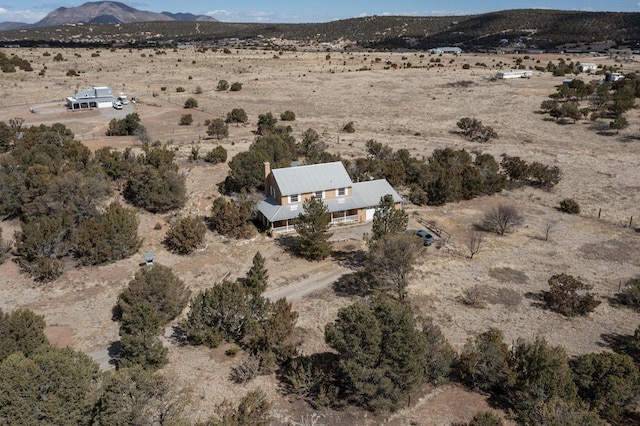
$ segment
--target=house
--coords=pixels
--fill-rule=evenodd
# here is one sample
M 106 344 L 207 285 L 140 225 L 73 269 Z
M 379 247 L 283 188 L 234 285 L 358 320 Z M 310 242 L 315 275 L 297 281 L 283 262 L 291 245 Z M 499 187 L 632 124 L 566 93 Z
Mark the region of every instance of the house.
M 95 87 L 79 92 L 72 96 L 66 98 L 66 104 L 67 108 L 74 110 L 78 109 L 99 108 L 112 107 L 115 98 L 112 89 L 109 87 L 104 86 L 100 87 Z
M 597 71 L 598 68 L 596 64 L 594 63 L 581 63 L 578 68 L 582 72 L 588 72 Z
M 610 82 L 616 82 L 624 79 L 625 77 L 623 74 L 619 73 L 615 73 L 611 72 L 613 73 L 607 73 L 605 77 L 605 81 Z
M 436 54 L 462 54 L 463 52 L 461 48 L 457 47 L 439 47 L 435 48 L 429 49 L 429 53 Z
M 269 162 L 264 163 L 265 199 L 257 205 L 263 223 L 276 233 L 293 231 L 295 220 L 303 211 L 302 203 L 313 197 L 322 199 L 328 209 L 331 219 L 331 224 L 354 223 L 371 221 L 382 196 L 392 194 L 397 209 L 402 207 L 402 199 L 388 182 L 382 179 L 353 183 L 341 161 L 336 162 L 272 169 Z
M 527 78 L 527 79 L 531 78 L 533 74 L 532 71 L 520 70 L 512 70 L 510 71 L 502 71 L 497 73 L 496 76 L 497 79 L 504 79 L 523 78 Z

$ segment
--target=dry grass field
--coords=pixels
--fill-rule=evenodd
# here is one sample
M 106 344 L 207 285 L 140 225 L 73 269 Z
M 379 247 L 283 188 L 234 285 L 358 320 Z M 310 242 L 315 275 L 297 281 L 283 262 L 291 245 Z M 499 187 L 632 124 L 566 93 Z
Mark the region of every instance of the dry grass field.
M 59 280 L 45 285 L 36 284 L 9 261 L 0 266 L 0 308 L 6 311 L 25 306 L 46 317 L 50 340 L 91 353 L 100 362 L 108 361 L 107 348 L 118 339 L 118 325 L 111 320 L 111 309 L 147 251 L 156 253 L 158 262 L 170 266 L 195 293 L 225 278 L 244 275 L 257 249 L 265 256 L 270 275 L 270 288 L 280 287 L 332 269 L 334 260 L 312 263 L 289 256 L 272 239 L 261 236 L 249 241 L 233 241 L 208 232 L 205 250 L 184 258 L 167 252 L 161 244 L 169 220 L 176 215 L 206 214 L 227 172 L 227 166 L 187 161 L 193 146 L 204 154 L 218 143 L 206 138 L 204 120 L 221 117 L 234 108 L 244 108 L 250 119 L 248 126 L 230 126 L 230 137 L 221 142 L 231 156 L 252 144 L 258 113 L 294 111 L 297 117 L 292 124 L 296 138 L 307 128 L 314 128 L 333 151 L 347 157 L 363 155 L 367 139 L 409 150 L 415 156 L 429 156 L 434 149 L 449 147 L 499 156 L 504 153 L 560 167 L 564 178 L 551 191 L 529 188 L 509 190 L 497 195 L 436 207 L 406 206 L 411 213 L 411 227 L 418 227 L 417 216 L 436 223 L 452 235 L 448 243 L 427 248 L 409 287 L 409 298 L 418 314 L 433 317 L 457 350 L 470 337 L 493 326 L 503 330 L 508 341 L 544 336 L 551 344 L 564 346 L 570 355 L 606 350 L 605 335 L 631 334 L 640 322 L 640 315 L 609 303 L 623 281 L 640 272 L 640 183 L 640 122 L 636 109 L 628 114 L 630 126 L 618 135 L 609 135 L 589 120 L 561 125 L 536 112 L 540 105 L 563 79 L 535 71 L 531 79 L 491 81 L 499 62 L 514 64 L 511 56 L 476 56 L 442 57 L 444 67 L 428 67 L 430 57 L 409 53 L 325 53 L 245 51 L 221 52 L 118 50 L 77 50 L 52 48 L 5 50 L 32 61 L 33 73 L 2 74 L 0 121 L 22 116 L 28 124 L 63 122 L 90 148 L 135 146 L 133 138 L 103 136 L 114 110 L 69 112 L 51 108 L 28 112 L 31 105 L 59 102 L 76 91 L 105 84 L 140 100 L 123 111 L 137 111 L 152 137 L 175 148 L 187 181 L 189 201 L 184 210 L 167 215 L 138 214 L 144 243 L 136 257 L 99 267 L 69 268 Z M 170 364 L 164 369 L 188 395 L 192 419 L 203 419 L 225 398 L 235 402 L 251 388 L 261 387 L 274 402 L 273 415 L 284 424 L 312 411 L 302 403 L 284 398 L 279 392 L 275 376 L 260 377 L 246 385 L 234 385 L 228 378 L 230 370 L 243 356 L 225 357 L 223 347 L 213 350 L 169 344 Z M 323 424 L 409 424 L 442 425 L 469 420 L 477 410 L 488 407 L 483 397 L 454 386 L 425 390 L 413 398 L 413 406 L 392 415 L 376 416 L 357 410 L 323 413 Z M 562 272 L 582 277 L 603 302 L 590 316 L 568 319 L 537 306 L 533 296 L 546 288 L 549 276 Z M 357 299 L 338 296 L 329 287 L 295 302 L 303 352 L 324 351 L 323 325 L 335 318 L 337 310 Z M 466 238 L 485 211 L 499 203 L 513 204 L 525 215 L 525 225 L 508 236 L 487 235 L 481 252 L 469 260 Z M 453 133 L 460 118 L 469 116 L 495 128 L 500 138 L 484 144 L 468 141 Z M 465 290 L 476 287 L 485 303 L 483 308 L 468 307 L 459 301 Z M 555 209 L 563 198 L 575 198 L 583 209 L 580 216 L 566 215 Z M 240 92 L 217 92 L 216 85 L 220 79 L 244 84 Z M 365 249 L 362 239 L 354 238 L 339 244 L 342 250 Z M 523 60 L 527 66 L 558 59 L 555 55 Z M 17 222 L 0 222 L 6 236 L 13 235 Z M 198 110 L 182 109 L 188 96 L 198 99 Z M 192 126 L 178 126 L 181 114 L 193 113 Z M 339 129 L 352 120 L 357 132 L 343 135 Z M 571 58 L 575 61 L 610 63 L 606 58 Z M 547 242 L 544 238 L 547 223 L 554 223 Z M 640 67 L 634 62 L 622 66 L 628 72 Z M 69 68 L 80 72 L 79 77 L 66 77 Z M 52 58 L 60 51 L 66 61 L 54 62 Z M 398 64 L 398 69 L 384 69 L 387 61 Z M 466 87 L 454 84 L 461 81 L 473 82 Z M 45 77 L 37 74 L 46 65 Z

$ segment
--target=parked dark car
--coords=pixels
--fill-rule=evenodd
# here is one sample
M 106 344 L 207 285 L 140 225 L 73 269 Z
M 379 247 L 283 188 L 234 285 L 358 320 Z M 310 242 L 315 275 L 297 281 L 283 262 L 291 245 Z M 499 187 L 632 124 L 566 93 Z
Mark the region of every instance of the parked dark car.
M 424 246 L 428 246 L 432 245 L 435 241 L 434 237 L 431 234 L 424 230 L 419 230 L 414 234 L 419 237 L 423 240 L 423 242 Z

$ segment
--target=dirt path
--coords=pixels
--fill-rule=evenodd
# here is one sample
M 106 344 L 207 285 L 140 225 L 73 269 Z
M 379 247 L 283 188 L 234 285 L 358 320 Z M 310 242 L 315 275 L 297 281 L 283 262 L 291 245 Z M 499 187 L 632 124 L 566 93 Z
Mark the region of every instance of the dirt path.
M 335 265 L 334 269 L 308 278 L 288 286 L 279 288 L 266 292 L 265 296 L 272 300 L 277 300 L 283 297 L 290 301 L 295 301 L 311 293 L 324 288 L 330 285 L 343 275 L 352 271 L 346 268 L 336 265 Z

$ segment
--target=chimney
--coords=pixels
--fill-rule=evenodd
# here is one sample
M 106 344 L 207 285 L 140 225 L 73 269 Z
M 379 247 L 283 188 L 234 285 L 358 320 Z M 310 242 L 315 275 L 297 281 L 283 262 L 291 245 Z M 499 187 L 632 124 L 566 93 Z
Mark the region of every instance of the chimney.
M 266 179 L 269 175 L 271 171 L 270 162 L 264 162 L 264 178 Z

